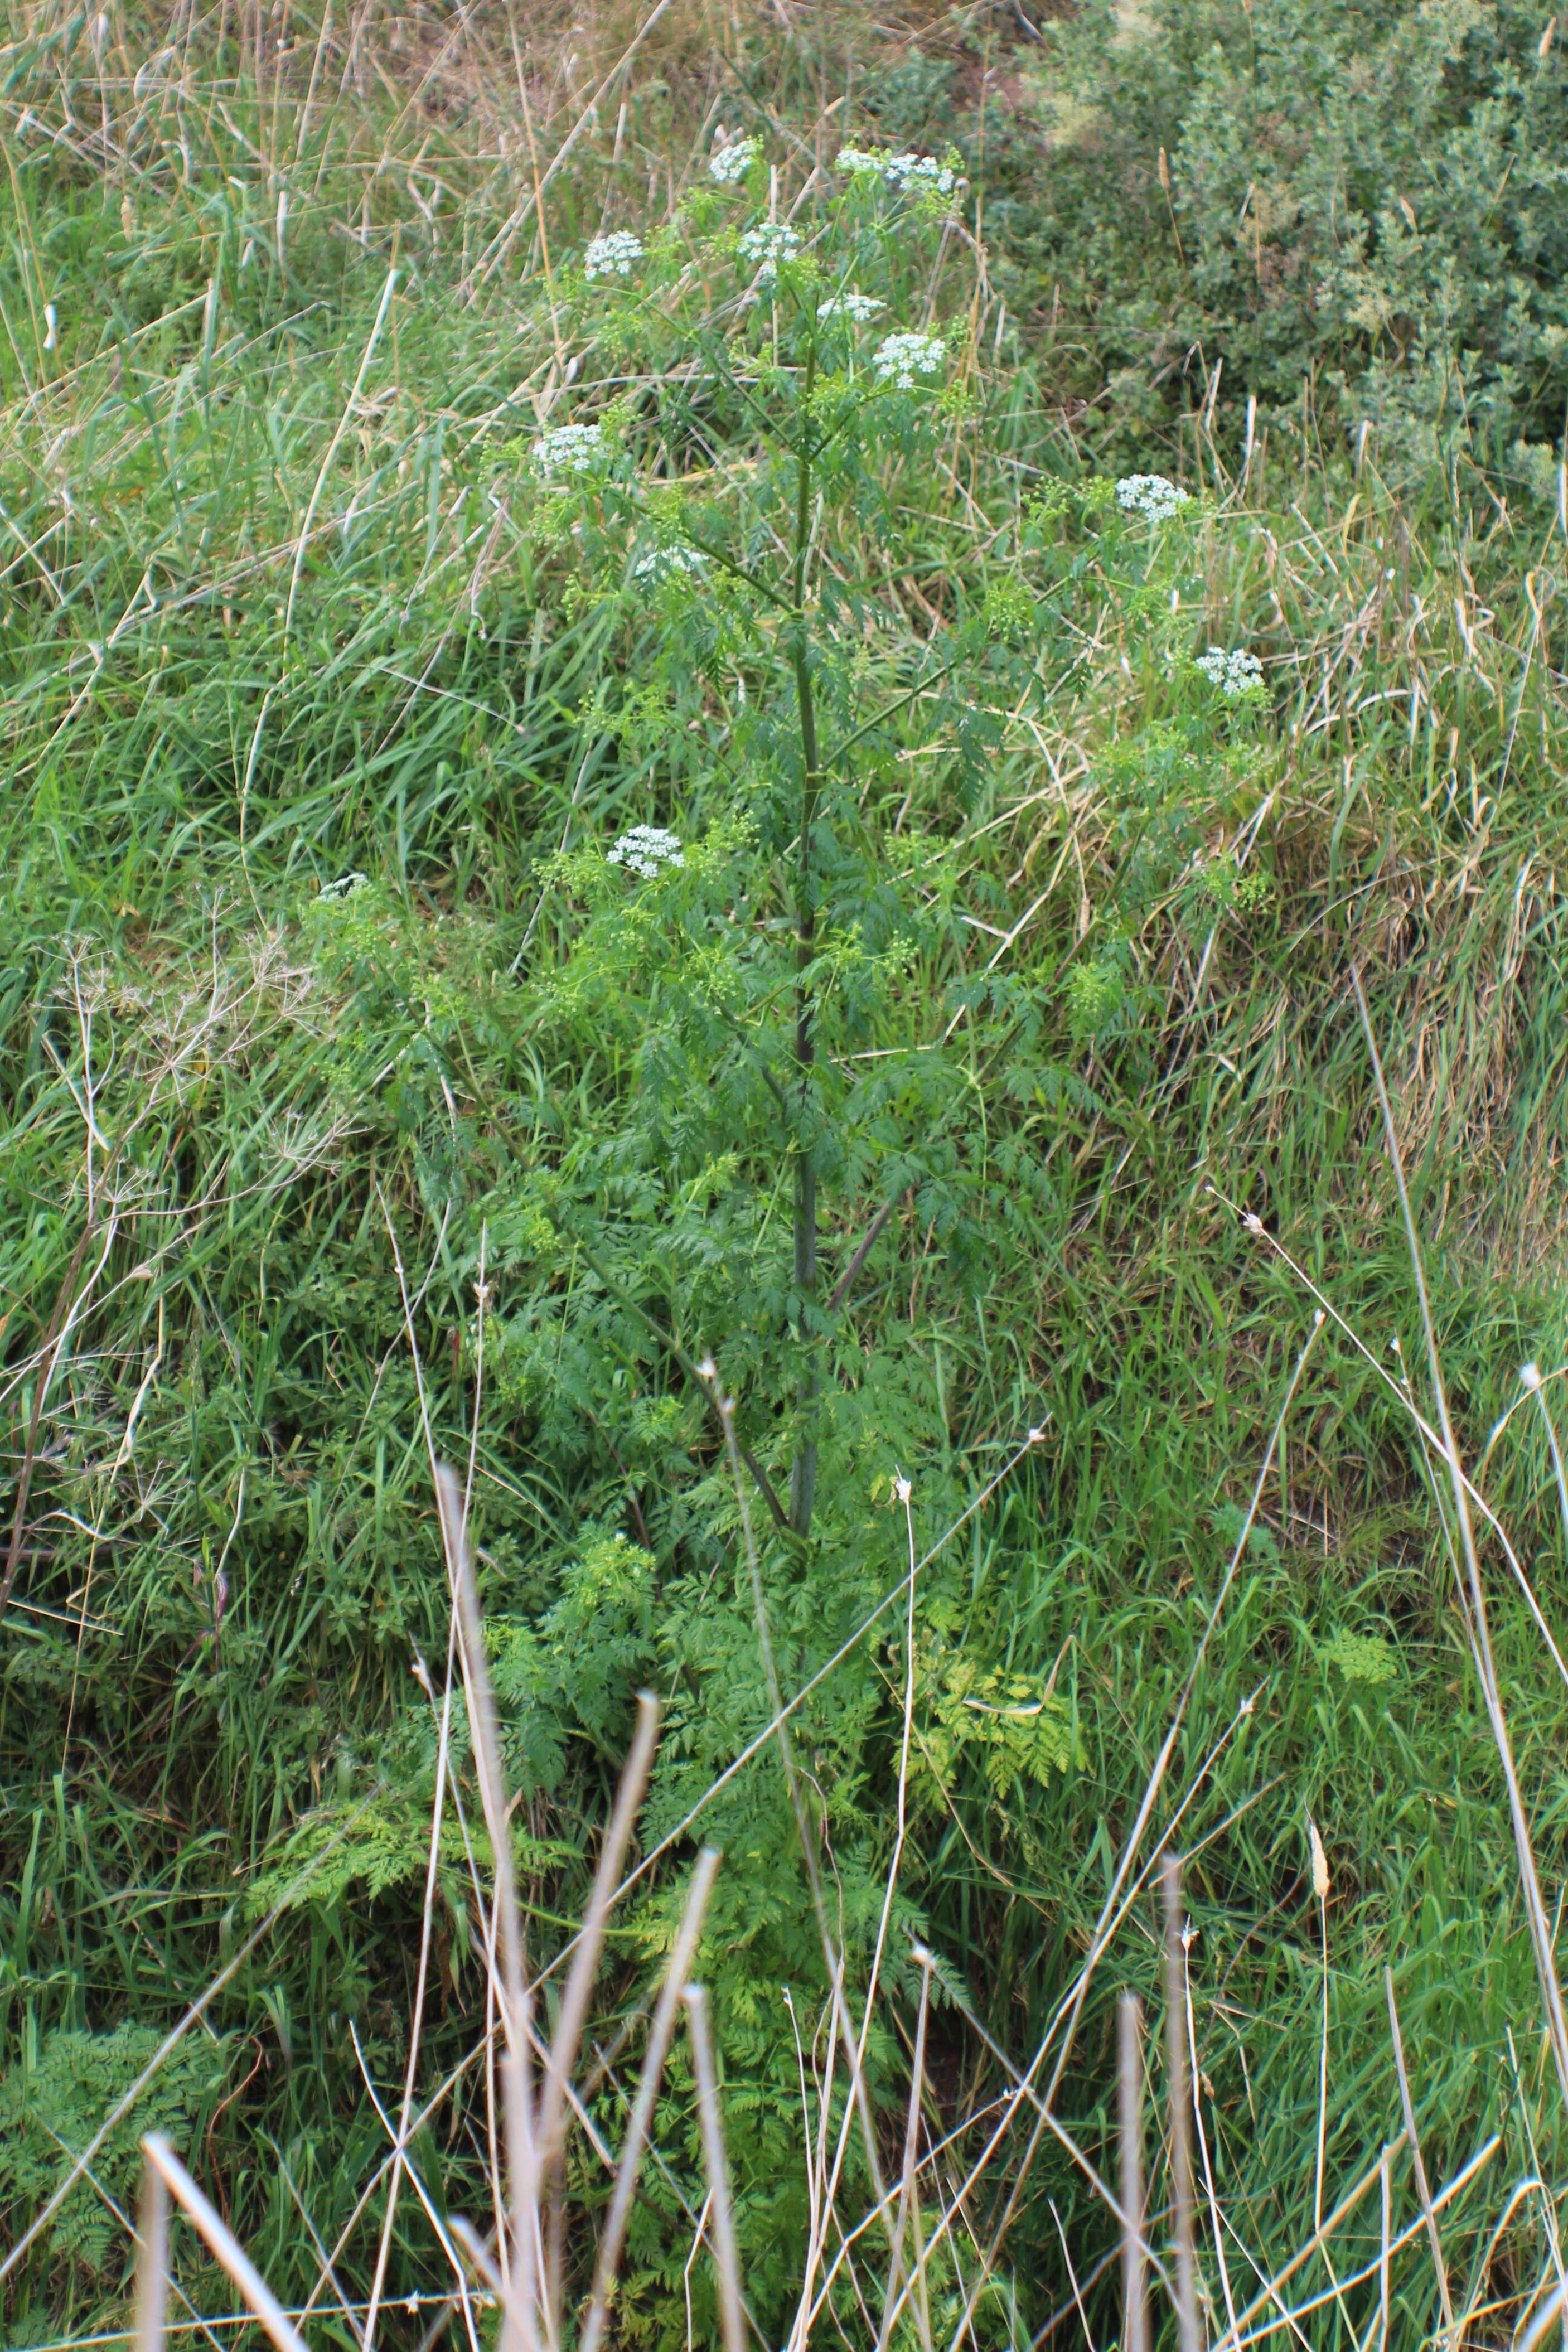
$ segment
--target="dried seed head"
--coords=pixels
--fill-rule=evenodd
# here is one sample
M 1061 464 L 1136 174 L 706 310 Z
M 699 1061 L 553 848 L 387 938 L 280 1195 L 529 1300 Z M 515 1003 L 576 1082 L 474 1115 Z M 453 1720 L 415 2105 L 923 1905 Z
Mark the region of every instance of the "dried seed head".
M 1542 1387 L 1542 1377 L 1539 1367 L 1531 1360 L 1523 1364 L 1521 1368 L 1519 1376 L 1522 1386 L 1528 1391 L 1533 1392 Z
M 1314 1895 L 1321 1903 L 1326 1901 L 1330 1889 L 1330 1877 L 1325 1851 L 1316 1824 L 1309 1818 L 1308 1825 Z

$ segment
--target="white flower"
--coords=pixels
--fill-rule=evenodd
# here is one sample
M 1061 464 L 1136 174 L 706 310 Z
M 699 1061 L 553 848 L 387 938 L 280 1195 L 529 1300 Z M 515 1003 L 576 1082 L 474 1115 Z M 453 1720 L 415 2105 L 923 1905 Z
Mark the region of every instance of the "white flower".
M 744 262 L 757 265 L 758 282 L 768 286 L 776 280 L 779 263 L 791 257 L 799 248 L 800 240 L 795 231 L 785 224 L 769 221 L 758 224 L 742 234 L 739 243 L 740 256 Z
M 624 278 L 630 276 L 634 265 L 643 257 L 644 248 L 640 240 L 632 231 L 614 231 L 595 237 L 587 246 L 584 262 L 584 275 L 591 281 L 600 277 L 617 276 Z
M 837 169 L 855 178 L 879 180 L 903 193 L 930 192 L 947 196 L 961 184 L 952 168 L 934 158 L 908 152 L 892 155 L 848 147 L 841 150 L 837 159 Z
M 567 425 L 548 428 L 533 445 L 532 455 L 536 468 L 542 473 L 566 471 L 581 475 L 598 469 L 608 458 L 609 451 L 601 425 L 592 424 L 584 425 Z
M 318 903 L 328 905 L 340 903 L 352 896 L 360 888 L 368 886 L 368 877 L 360 871 L 352 871 L 335 881 L 324 886 L 318 894 Z
M 679 575 L 697 574 L 706 569 L 708 558 L 700 551 L 681 543 L 652 548 L 641 556 L 632 567 L 632 580 L 662 583 Z
M 1262 666 L 1258 656 L 1244 649 L 1223 650 L 1213 647 L 1196 659 L 1195 667 L 1228 697 L 1237 698 L 1262 688 Z
M 885 302 L 855 290 L 829 298 L 819 304 L 816 314 L 819 320 L 826 321 L 840 317 L 846 317 L 857 322 L 867 321 L 886 308 Z
M 710 156 L 709 170 L 710 177 L 721 185 L 733 185 L 743 180 L 761 152 L 761 141 L 752 135 L 734 140 Z
M 907 152 L 888 158 L 884 167 L 887 179 L 893 185 L 906 192 L 930 191 L 943 195 L 951 194 L 959 184 L 952 168 L 932 158 Z
M 913 389 L 917 374 L 931 374 L 939 369 L 947 351 L 942 338 L 916 333 L 897 333 L 885 338 L 875 352 L 873 363 L 879 381 L 894 383 L 899 389 Z
M 1173 485 L 1167 478 L 1158 474 L 1133 474 L 1120 479 L 1115 487 L 1118 502 L 1124 510 L 1141 512 L 1154 521 L 1163 521 L 1190 501 L 1188 493 Z
M 606 855 L 608 864 L 622 865 L 643 878 L 655 879 L 663 868 L 684 866 L 679 838 L 665 829 L 641 824 L 618 837 Z

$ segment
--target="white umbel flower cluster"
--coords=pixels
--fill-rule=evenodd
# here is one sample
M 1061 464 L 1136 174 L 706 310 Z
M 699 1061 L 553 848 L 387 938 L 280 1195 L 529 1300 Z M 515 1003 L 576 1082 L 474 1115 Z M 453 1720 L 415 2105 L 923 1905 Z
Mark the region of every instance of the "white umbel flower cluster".
M 758 224 L 742 234 L 739 242 L 739 252 L 743 262 L 757 266 L 758 282 L 766 285 L 775 282 L 780 262 L 788 260 L 799 248 L 800 240 L 796 232 L 786 224 L 769 221 Z
M 587 246 L 584 261 L 584 275 L 591 281 L 602 277 L 628 277 L 637 262 L 644 257 L 644 246 L 634 232 L 620 230 L 595 236 Z
M 886 175 L 890 184 L 905 191 L 929 191 L 943 195 L 951 194 L 958 184 L 957 176 L 951 167 L 933 158 L 910 152 L 892 156 L 887 160 Z
M 890 154 L 847 147 L 839 152 L 837 161 L 838 170 L 855 178 L 879 181 L 903 193 L 933 193 L 940 195 L 951 194 L 960 183 L 952 168 L 935 158 L 908 152 Z
M 1164 521 L 1190 501 L 1188 494 L 1162 475 L 1140 473 L 1122 478 L 1116 484 L 1118 504 L 1126 511 L 1142 513 L 1153 521 Z
M 946 348 L 943 338 L 907 332 L 889 335 L 879 346 L 872 360 L 878 379 L 904 390 L 915 389 L 916 375 L 936 373 L 945 357 Z
M 640 825 L 619 836 L 605 856 L 609 864 L 622 866 L 645 879 L 656 878 L 663 869 L 685 866 L 679 838 L 664 828 Z
M 857 322 L 866 322 L 887 307 L 883 301 L 853 289 L 829 298 L 819 304 L 816 314 L 819 320 L 828 321 L 840 317 L 847 318 Z
M 534 466 L 542 473 L 569 472 L 581 475 L 597 470 L 605 463 L 610 451 L 600 425 L 567 425 L 548 428 L 532 446 Z
M 752 135 L 731 141 L 710 155 L 708 167 L 710 178 L 721 185 L 733 185 L 743 180 L 761 152 L 761 141 Z
M 707 559 L 700 551 L 681 544 L 654 547 L 637 559 L 632 569 L 632 580 L 659 583 L 678 576 L 697 574 L 706 568 Z
M 1244 649 L 1226 650 L 1212 648 L 1196 659 L 1195 667 L 1228 697 L 1237 698 L 1262 687 L 1262 666 L 1258 656 Z

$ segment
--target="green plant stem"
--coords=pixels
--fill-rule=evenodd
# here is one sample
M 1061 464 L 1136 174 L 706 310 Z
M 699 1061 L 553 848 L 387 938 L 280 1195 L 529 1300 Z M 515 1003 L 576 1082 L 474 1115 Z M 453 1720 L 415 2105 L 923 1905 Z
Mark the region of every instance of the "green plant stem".
M 793 566 L 794 659 L 804 770 L 796 904 L 795 1060 L 799 1076 L 794 1230 L 794 1278 L 805 1354 L 797 1397 L 802 1422 L 791 1472 L 790 1525 L 802 1539 L 808 1535 L 814 1505 L 818 1450 L 812 1421 L 821 1387 L 821 1340 L 814 1327 L 817 1271 L 816 1177 L 805 1127 L 810 1074 L 815 1059 L 815 1001 L 808 975 L 816 955 L 816 908 L 813 843 L 821 790 L 805 604 L 813 449 L 810 409 L 816 373 L 815 344 L 807 355 L 803 402 L 804 422 L 798 450 L 798 491 Z
M 574 1237 L 575 1246 L 599 1279 L 625 1308 L 643 1322 L 651 1334 L 669 1350 L 686 1376 L 717 1411 L 721 1401 L 715 1382 L 703 1372 L 679 1342 L 621 1286 L 579 1237 Z M 788 1533 L 791 1526 L 765 1474 L 750 1448 L 741 1444 L 739 1451 L 775 1522 L 783 1532 Z

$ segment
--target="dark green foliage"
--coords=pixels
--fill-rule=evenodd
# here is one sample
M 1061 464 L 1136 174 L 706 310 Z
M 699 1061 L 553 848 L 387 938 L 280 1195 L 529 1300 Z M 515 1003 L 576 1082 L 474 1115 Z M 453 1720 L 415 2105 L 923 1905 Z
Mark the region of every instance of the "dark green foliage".
M 1543 11 L 1521 0 L 1419 0 L 1326 8 L 1300 0 L 1249 7 L 1241 0 L 1084 0 L 1008 59 L 1013 102 L 966 114 L 957 82 L 929 59 L 872 84 L 911 135 L 960 137 L 1000 254 L 999 282 L 1026 320 L 1052 322 L 1059 369 L 1093 406 L 1084 422 L 1094 440 L 1135 461 L 1155 436 L 1212 406 L 1233 446 L 1251 395 L 1279 435 L 1354 436 L 1365 419 L 1385 450 L 1426 467 L 1461 448 L 1501 472 L 1511 491 L 1554 502 L 1568 388 L 1568 193 L 1561 163 L 1568 137 L 1568 57 Z
M 58 2028 L 47 2033 L 40 2047 L 23 2053 L 0 2080 L 0 2196 L 16 2219 L 28 2220 L 62 2179 L 70 2156 L 86 2147 L 106 2114 L 149 2067 L 163 2037 L 158 2031 L 127 2022 L 106 2033 Z M 196 2143 L 227 2085 L 234 2055 L 229 2041 L 205 2039 L 178 2047 L 159 2067 L 133 2113 L 111 2129 L 92 2166 L 95 2185 L 73 2188 L 50 2228 L 50 2258 L 86 2273 L 97 2287 L 112 2282 L 125 2267 L 128 2249 L 120 2217 L 133 2207 L 141 2173 L 139 2137 L 151 2129 Z

